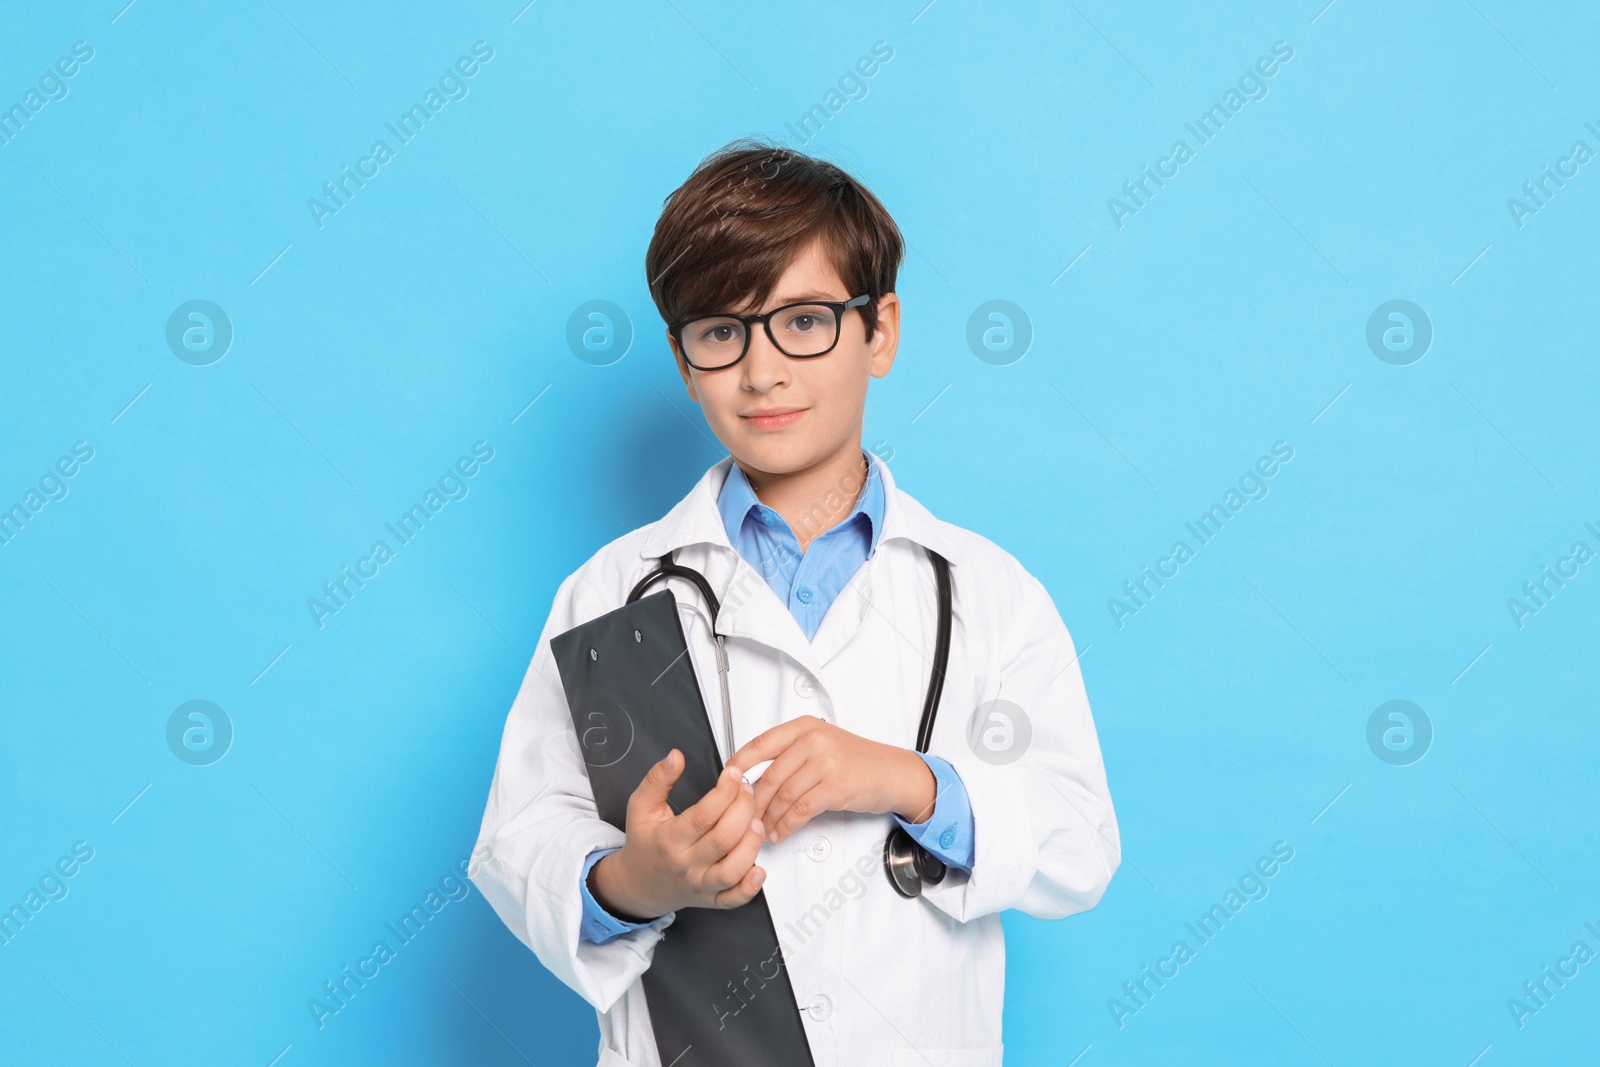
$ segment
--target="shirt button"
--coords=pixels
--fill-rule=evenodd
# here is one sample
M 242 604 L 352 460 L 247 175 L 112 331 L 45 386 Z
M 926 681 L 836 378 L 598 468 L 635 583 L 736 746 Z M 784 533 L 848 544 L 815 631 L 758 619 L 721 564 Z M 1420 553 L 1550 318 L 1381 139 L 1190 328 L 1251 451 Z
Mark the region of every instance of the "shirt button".
M 821 862 L 827 859 L 831 854 L 831 842 L 825 837 L 820 835 L 811 839 L 807 844 L 805 850 L 807 855 L 816 862 Z
M 820 687 L 815 676 L 808 672 L 801 672 L 796 677 L 793 684 L 793 688 L 798 696 L 809 699 L 816 695 Z
M 811 603 L 814 595 L 811 589 L 803 587 L 797 590 L 796 595 L 797 599 L 802 603 L 807 604 Z
M 818 1021 L 824 1021 L 831 1016 L 832 1006 L 830 998 L 823 994 L 817 994 L 809 1001 L 807 1008 L 812 1018 Z
M 942 833 L 939 839 L 941 846 L 946 849 L 950 848 L 954 845 L 956 838 L 956 834 L 954 830 L 948 829 Z

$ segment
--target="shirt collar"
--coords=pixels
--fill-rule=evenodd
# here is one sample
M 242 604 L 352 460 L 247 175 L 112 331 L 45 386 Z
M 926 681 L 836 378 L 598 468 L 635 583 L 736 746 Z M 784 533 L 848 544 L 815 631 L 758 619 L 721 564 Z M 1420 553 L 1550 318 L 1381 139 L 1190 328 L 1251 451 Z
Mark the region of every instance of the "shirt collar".
M 707 543 L 735 550 L 719 504 L 720 493 L 735 466 L 729 455 L 708 468 L 693 488 L 659 520 L 651 525 L 641 547 L 641 557 L 655 558 L 690 544 Z M 881 496 L 881 523 L 873 522 L 874 548 L 885 541 L 901 538 L 937 552 L 956 566 L 964 556 L 945 524 L 930 513 L 922 504 L 896 486 L 892 471 L 876 454 L 867 452 L 870 466 L 868 490 L 876 480 Z M 861 511 L 872 505 L 864 500 L 857 502 Z
M 730 543 L 737 544 L 745 521 L 749 519 L 771 526 L 787 525 L 786 520 L 775 510 L 760 501 L 742 468 L 735 463 L 731 466 L 717 495 L 717 507 Z M 885 500 L 882 477 L 876 465 L 869 460 L 865 484 L 857 491 L 855 507 L 837 526 L 853 521 L 859 516 L 866 516 L 870 535 L 868 557 L 875 551 L 882 531 Z

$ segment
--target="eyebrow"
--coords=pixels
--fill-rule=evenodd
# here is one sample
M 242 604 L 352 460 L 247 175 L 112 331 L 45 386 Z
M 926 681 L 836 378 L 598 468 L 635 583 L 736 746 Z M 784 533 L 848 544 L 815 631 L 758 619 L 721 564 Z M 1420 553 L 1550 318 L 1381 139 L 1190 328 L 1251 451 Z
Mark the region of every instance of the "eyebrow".
M 836 297 L 830 293 L 817 289 L 810 289 L 791 294 L 786 294 L 775 298 L 774 308 L 802 302 L 813 301 L 842 302 L 844 298 Z

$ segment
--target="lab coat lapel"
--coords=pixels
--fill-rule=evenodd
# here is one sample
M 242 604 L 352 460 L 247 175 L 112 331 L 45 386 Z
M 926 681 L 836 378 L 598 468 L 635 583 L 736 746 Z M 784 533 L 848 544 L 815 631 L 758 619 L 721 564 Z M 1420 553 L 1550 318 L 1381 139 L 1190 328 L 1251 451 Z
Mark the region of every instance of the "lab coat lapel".
M 716 631 L 730 637 L 748 638 L 784 653 L 806 671 L 815 675 L 820 664 L 816 647 L 806 637 L 798 623 L 761 576 L 741 557 L 738 561 L 734 577 L 730 583 L 716 625 Z
M 858 635 L 872 608 L 873 573 L 882 557 L 875 553 L 851 577 L 832 603 L 811 644 L 811 649 L 819 665 L 826 666 Z
M 889 595 L 893 590 L 889 571 L 896 542 L 902 541 L 938 552 L 953 564 L 958 561 L 955 543 L 945 534 L 937 520 L 918 502 L 897 488 L 888 466 L 877 456 L 869 453 L 883 483 L 885 498 L 882 530 L 872 555 L 851 578 L 836 599 L 818 630 L 812 647 L 819 664 L 826 665 L 854 640 L 875 612 L 890 612 L 895 605 Z M 918 552 L 919 566 L 927 567 L 929 585 L 933 582 L 931 566 L 921 561 L 923 554 Z M 890 618 L 890 626 L 898 631 L 903 625 Z M 883 603 L 876 603 L 875 593 L 884 593 Z

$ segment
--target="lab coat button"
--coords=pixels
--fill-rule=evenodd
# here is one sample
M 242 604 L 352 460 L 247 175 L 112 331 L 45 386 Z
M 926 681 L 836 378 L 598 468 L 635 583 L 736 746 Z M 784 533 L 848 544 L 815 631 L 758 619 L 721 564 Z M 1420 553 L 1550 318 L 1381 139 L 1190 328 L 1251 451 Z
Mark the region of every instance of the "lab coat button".
M 807 1008 L 812 1018 L 818 1021 L 824 1021 L 831 1016 L 832 1006 L 830 998 L 823 994 L 817 994 L 809 1001 Z
M 805 850 L 807 855 L 816 862 L 821 862 L 827 859 L 831 854 L 831 842 L 825 837 L 820 835 L 811 839 L 807 844 Z
M 793 684 L 794 689 L 798 696 L 809 699 L 815 696 L 820 688 L 816 677 L 808 672 L 801 672 L 796 677 Z

